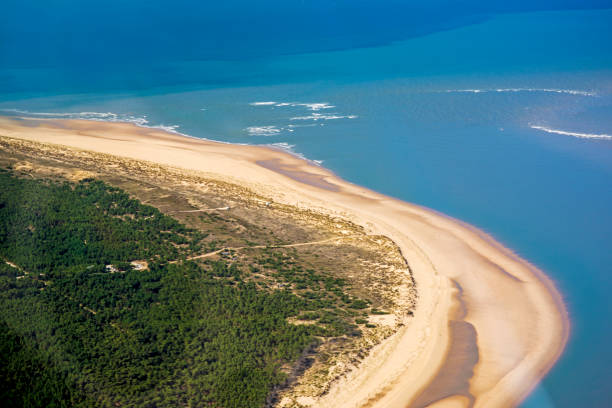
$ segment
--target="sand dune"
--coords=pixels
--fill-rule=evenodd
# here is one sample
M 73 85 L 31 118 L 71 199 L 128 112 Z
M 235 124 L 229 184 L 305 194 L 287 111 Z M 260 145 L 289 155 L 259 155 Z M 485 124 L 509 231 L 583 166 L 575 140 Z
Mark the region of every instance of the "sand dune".
M 524 398 L 556 361 L 567 341 L 569 324 L 562 300 L 551 282 L 544 274 L 481 231 L 431 210 L 390 198 L 342 180 L 329 171 L 283 152 L 263 147 L 231 145 L 188 138 L 154 129 L 140 128 L 130 124 L 67 120 L 4 119 L 0 120 L 0 135 L 63 145 L 205 172 L 207 176 L 248 186 L 276 201 L 311 208 L 345 217 L 365 227 L 369 232 L 387 235 L 398 244 L 412 269 L 419 296 L 415 313 L 398 332 L 374 348 L 358 369 L 336 383 L 322 399 L 311 402 L 320 407 L 447 407 L 497 407 L 514 406 Z

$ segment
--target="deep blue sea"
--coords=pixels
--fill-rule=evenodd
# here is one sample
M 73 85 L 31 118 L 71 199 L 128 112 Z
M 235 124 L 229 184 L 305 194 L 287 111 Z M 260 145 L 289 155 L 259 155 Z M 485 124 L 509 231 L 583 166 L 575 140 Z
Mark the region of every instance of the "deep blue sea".
M 96 10 L 75 9 L 68 0 L 49 17 L 39 8 L 9 1 L 8 12 L 0 21 L 0 114 L 124 121 L 227 142 L 274 145 L 319 162 L 347 180 L 402 199 L 436 209 L 480 227 L 546 272 L 561 290 L 571 315 L 571 339 L 563 356 L 524 407 L 607 407 L 612 403 L 612 121 L 612 6 L 609 2 L 543 1 L 496 6 L 472 0 L 460 6 L 440 0 L 423 7 L 397 1 L 381 1 L 376 7 L 365 1 L 262 2 L 248 7 L 235 0 L 218 6 L 211 15 L 180 0 L 169 13 L 149 3 L 121 6 L 116 1 Z

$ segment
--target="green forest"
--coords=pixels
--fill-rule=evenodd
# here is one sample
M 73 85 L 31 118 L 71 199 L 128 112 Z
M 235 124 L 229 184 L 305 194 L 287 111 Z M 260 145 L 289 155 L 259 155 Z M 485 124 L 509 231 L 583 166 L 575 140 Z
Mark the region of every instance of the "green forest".
M 360 336 L 357 326 L 367 314 L 368 303 L 346 294 L 344 281 L 300 265 L 299 260 L 266 248 L 255 254 L 253 263 L 245 264 L 227 258 L 197 262 L 185 260 L 207 250 L 202 243 L 207 232 L 191 229 L 152 207 L 140 203 L 121 190 L 93 178 L 74 183 L 19 177 L 8 170 L 0 170 L 0 405 L 18 407 L 264 407 L 275 389 L 286 382 L 285 368 L 295 364 L 305 352 L 316 347 L 321 338 L 345 335 Z M 262 286 L 248 277 L 264 268 L 277 285 Z M 293 325 L 287 319 L 315 320 L 317 324 Z M 145 261 L 148 267 L 135 269 L 133 261 Z

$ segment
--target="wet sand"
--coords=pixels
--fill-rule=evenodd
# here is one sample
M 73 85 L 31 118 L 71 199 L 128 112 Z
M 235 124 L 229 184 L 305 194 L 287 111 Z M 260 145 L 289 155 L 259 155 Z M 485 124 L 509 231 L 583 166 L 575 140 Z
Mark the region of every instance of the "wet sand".
M 71 120 L 0 119 L 0 135 L 62 145 L 178 167 L 201 172 L 209 177 L 244 185 L 276 201 L 308 208 L 343 217 L 365 227 L 368 232 L 386 235 L 397 243 L 411 268 L 417 285 L 418 303 L 413 317 L 407 317 L 398 332 L 373 349 L 358 368 L 337 382 L 325 396 L 313 402 L 316 407 L 404 407 L 408 406 L 491 407 L 515 406 L 528 394 L 559 357 L 567 341 L 570 324 L 562 300 L 551 281 L 540 271 L 478 229 L 434 211 L 385 196 L 342 180 L 329 171 L 286 153 L 266 147 L 232 145 L 184 137 L 155 129 L 142 128 L 129 124 Z

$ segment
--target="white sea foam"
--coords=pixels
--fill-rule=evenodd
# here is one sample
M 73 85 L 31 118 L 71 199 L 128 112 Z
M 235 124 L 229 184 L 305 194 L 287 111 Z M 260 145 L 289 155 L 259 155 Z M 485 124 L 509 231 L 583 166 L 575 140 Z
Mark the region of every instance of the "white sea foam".
M 277 104 L 277 102 L 271 101 L 263 101 L 261 102 L 253 102 L 249 104 L 252 106 L 266 106 L 273 105 Z
M 313 111 L 318 111 L 324 109 L 331 109 L 335 107 L 326 102 L 321 102 L 323 103 L 297 103 L 296 106 L 303 106 Z
M 253 126 L 243 129 L 251 136 L 271 136 L 279 134 L 283 129 L 275 126 Z
M 277 149 L 282 150 L 294 156 L 298 157 L 302 159 L 308 160 L 303 154 L 299 153 L 292 149 L 296 146 L 295 145 L 284 142 L 276 142 L 278 143 L 274 143 L 267 145 L 269 146 Z
M 594 97 L 598 95 L 594 92 L 581 90 L 566 89 L 544 88 L 493 88 L 489 89 L 456 89 L 446 90 L 443 92 L 450 93 L 491 93 L 489 92 L 506 93 L 531 92 L 549 93 L 568 94 L 573 95 Z
M 350 119 L 354 119 L 357 118 L 357 115 L 340 115 L 332 114 L 328 115 L 315 113 L 305 116 L 300 116 L 289 118 L 293 121 L 300 120 L 312 120 L 316 121 L 323 120 Z
M 303 154 L 295 151 L 294 148 L 296 146 L 285 142 L 279 142 L 277 143 L 268 144 L 267 146 L 275 148 L 286 152 L 296 157 L 300 158 L 320 167 L 324 160 L 314 160 L 306 158 Z
M 7 112 L 37 116 L 61 118 L 87 119 L 114 120 L 118 119 L 119 115 L 111 112 L 65 112 L 61 113 L 47 112 L 33 112 L 25 110 L 15 109 L 1 109 L 2 111 Z
M 314 123 L 310 124 L 289 124 L 287 127 L 290 129 L 306 127 L 313 127 L 320 126 L 324 126 L 324 124 L 321 124 Z
M 565 131 L 561 130 L 553 129 L 547 127 L 534 125 L 530 125 L 531 128 L 549 133 L 576 137 L 578 138 L 591 139 L 608 140 L 612 140 L 612 135 L 606 134 L 599 134 L 585 133 Z
M 290 150 L 296 146 L 285 142 L 279 142 L 277 143 L 273 143 L 269 145 L 284 150 Z
M 166 132 L 179 134 L 179 133 L 176 129 L 180 126 L 176 125 L 158 125 L 152 126 L 144 125 L 144 127 L 154 128 L 166 131 Z
M 151 125 L 145 115 L 141 117 L 127 114 L 118 114 L 111 112 L 35 112 L 17 109 L 0 109 L 0 111 L 24 115 L 31 117 L 42 117 L 52 119 L 71 119 L 110 122 L 131 123 L 140 127 L 155 129 L 159 129 L 167 132 L 186 136 L 190 136 L 177 131 L 180 125 L 166 125 L 162 124 L 156 125 Z
M 312 103 L 294 102 L 284 102 L 264 101 L 259 102 L 253 102 L 248 105 L 255 106 L 263 106 L 286 107 L 304 107 L 308 109 L 313 111 L 317 111 L 325 109 L 331 109 L 336 107 L 326 102 L 316 102 Z
M 17 109 L 0 109 L 1 111 L 27 115 L 31 117 L 40 117 L 70 119 L 77 119 L 98 121 L 121 122 L 126 122 L 133 123 L 140 126 L 145 126 L 149 123 L 145 116 L 140 117 L 126 114 L 118 114 L 111 112 L 35 112 Z

